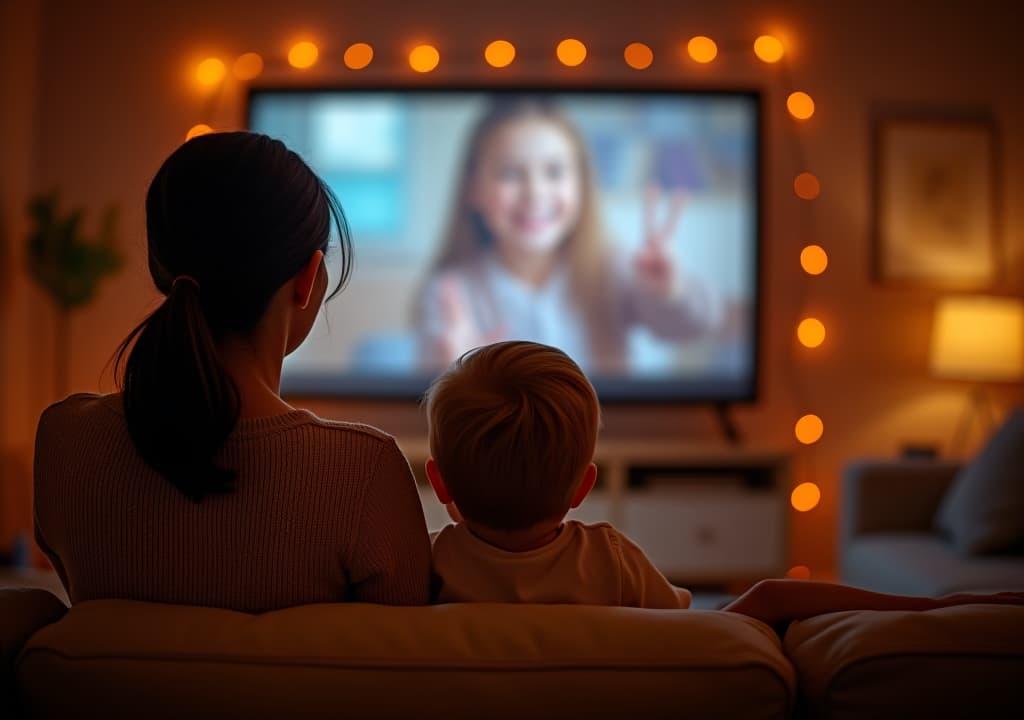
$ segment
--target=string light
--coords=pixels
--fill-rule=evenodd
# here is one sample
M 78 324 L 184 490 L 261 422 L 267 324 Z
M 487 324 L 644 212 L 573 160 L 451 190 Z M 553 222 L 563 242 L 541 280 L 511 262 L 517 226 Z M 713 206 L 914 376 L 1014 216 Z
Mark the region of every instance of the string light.
M 561 40 L 556 49 L 556 54 L 560 62 L 569 67 L 576 67 L 583 63 L 587 54 L 586 46 L 579 40 L 572 38 Z
M 208 87 L 216 85 L 222 81 L 226 72 L 225 64 L 219 58 L 208 58 L 199 63 L 196 72 L 196 78 L 200 84 Z
M 784 48 L 782 42 L 776 37 L 769 35 L 762 35 L 755 40 L 753 47 L 755 55 L 762 61 L 766 63 L 776 63 L 784 56 Z
M 636 70 L 643 70 L 649 67 L 653 61 L 653 52 L 650 47 L 643 43 L 635 42 L 626 46 L 624 53 L 624 59 L 627 65 Z
M 319 54 L 319 49 L 314 43 L 307 41 L 301 41 L 292 46 L 288 54 L 288 61 L 291 66 L 297 69 L 307 69 L 313 66 L 317 61 Z
M 709 63 L 714 60 L 717 55 L 718 51 L 716 43 L 710 38 L 705 36 L 697 36 L 690 39 L 687 45 L 687 50 L 690 57 L 695 61 L 702 64 Z
M 797 330 L 798 338 L 802 345 L 809 348 L 815 348 L 821 345 L 825 341 L 826 332 L 824 324 L 817 318 L 809 317 L 802 320 L 799 324 Z
M 804 482 L 795 487 L 791 494 L 791 504 L 793 508 L 801 512 L 806 512 L 812 510 L 819 504 L 821 497 L 821 492 L 819 486 L 812 482 Z
M 794 182 L 794 191 L 797 196 L 805 200 L 812 200 L 818 197 L 820 193 L 820 183 L 817 177 L 813 174 L 809 172 L 802 172 L 795 177 Z
M 428 44 L 424 44 L 415 47 L 409 54 L 409 64 L 411 68 L 417 72 L 424 73 L 430 72 L 438 66 L 440 58 L 439 51 L 433 46 Z
M 790 94 L 787 99 L 787 109 L 794 118 L 802 120 L 809 119 L 815 113 L 815 105 L 811 96 L 801 91 L 797 91 Z
M 372 62 L 374 55 L 373 49 L 369 44 L 363 43 L 355 43 L 348 47 L 345 52 L 343 58 L 344 63 L 349 69 L 356 70 L 360 70 L 365 68 Z
M 244 81 L 248 81 L 257 77 L 262 73 L 264 65 L 262 57 L 253 51 L 239 56 L 235 61 L 233 65 L 233 74 L 239 80 Z
M 213 132 L 212 127 L 206 124 L 199 123 L 191 127 L 186 134 L 185 140 L 188 141 L 195 137 L 211 133 Z
M 795 426 L 795 434 L 800 443 L 809 445 L 818 441 L 823 436 L 823 421 L 816 415 L 812 414 L 808 414 L 800 417 Z
M 513 44 L 504 40 L 495 40 L 488 44 L 485 49 L 484 54 L 486 62 L 493 67 L 498 68 L 504 68 L 511 64 L 515 58 L 516 52 Z
M 818 245 L 812 245 L 805 246 L 801 252 L 800 259 L 801 266 L 805 272 L 811 275 L 819 275 L 823 273 L 827 267 L 828 263 L 828 257 L 826 251 Z

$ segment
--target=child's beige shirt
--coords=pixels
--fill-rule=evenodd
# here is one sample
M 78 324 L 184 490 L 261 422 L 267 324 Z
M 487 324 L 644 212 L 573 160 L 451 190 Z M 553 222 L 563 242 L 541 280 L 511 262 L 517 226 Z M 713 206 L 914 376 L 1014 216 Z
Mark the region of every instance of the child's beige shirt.
M 576 520 L 564 523 L 558 536 L 548 544 L 536 549 L 520 552 L 502 550 L 474 536 L 463 523 L 448 525 L 436 535 L 433 545 L 433 560 L 438 602 L 501 602 L 621 606 L 666 609 L 689 608 L 691 600 L 690 591 L 672 586 L 654 566 L 639 547 L 608 523 L 584 524 Z

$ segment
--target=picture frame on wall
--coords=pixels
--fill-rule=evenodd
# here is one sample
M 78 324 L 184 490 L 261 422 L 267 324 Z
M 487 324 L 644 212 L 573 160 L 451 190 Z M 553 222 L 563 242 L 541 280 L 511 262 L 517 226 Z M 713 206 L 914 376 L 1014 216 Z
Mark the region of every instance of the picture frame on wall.
M 930 119 L 898 117 L 877 120 L 874 135 L 874 201 L 873 278 L 879 284 L 952 289 L 984 289 L 995 283 L 1000 271 L 997 204 L 998 182 L 995 123 L 990 119 Z

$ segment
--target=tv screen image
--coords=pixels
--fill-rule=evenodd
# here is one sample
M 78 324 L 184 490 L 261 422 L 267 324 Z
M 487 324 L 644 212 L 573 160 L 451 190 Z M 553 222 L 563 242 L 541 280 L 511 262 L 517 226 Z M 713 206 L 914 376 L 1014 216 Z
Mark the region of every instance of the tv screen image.
M 416 399 L 443 368 L 471 347 L 504 339 L 527 339 L 561 347 L 585 369 L 604 401 L 750 401 L 756 396 L 759 211 L 760 99 L 756 93 L 671 91 L 419 89 L 339 90 L 252 90 L 249 100 L 249 129 L 278 138 L 302 156 L 339 196 L 351 229 L 357 266 L 345 291 L 325 306 L 305 343 L 286 359 L 281 387 L 287 394 Z

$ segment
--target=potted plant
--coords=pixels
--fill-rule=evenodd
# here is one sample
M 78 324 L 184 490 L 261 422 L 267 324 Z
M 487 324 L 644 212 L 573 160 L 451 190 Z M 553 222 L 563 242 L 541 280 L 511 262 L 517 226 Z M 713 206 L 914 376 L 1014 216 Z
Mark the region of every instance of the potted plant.
M 84 211 L 78 208 L 61 215 L 57 192 L 34 196 L 27 205 L 32 227 L 28 240 L 26 257 L 30 276 L 52 299 L 56 307 L 54 381 L 57 397 L 65 397 L 69 386 L 70 348 L 70 323 L 72 311 L 89 303 L 93 298 L 102 279 L 118 270 L 123 262 L 116 246 L 115 235 L 118 214 L 115 207 L 108 207 L 101 217 L 97 234 L 91 237 L 82 230 Z

